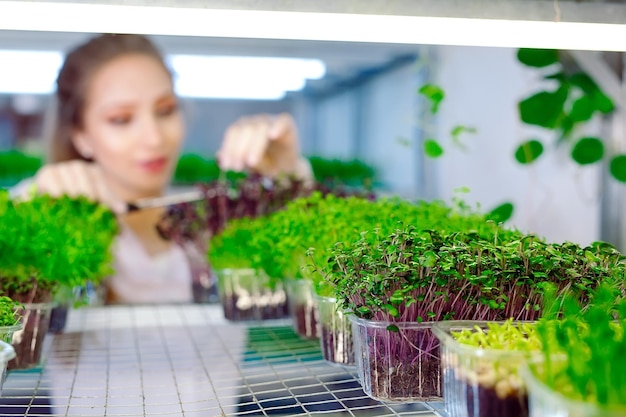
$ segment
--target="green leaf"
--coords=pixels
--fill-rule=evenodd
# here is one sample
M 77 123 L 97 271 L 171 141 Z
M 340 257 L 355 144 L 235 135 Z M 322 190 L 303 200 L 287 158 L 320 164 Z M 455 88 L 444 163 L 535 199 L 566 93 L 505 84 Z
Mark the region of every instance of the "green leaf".
M 581 72 L 572 75 L 569 79 L 570 83 L 580 88 L 590 98 L 594 108 L 604 114 L 607 114 L 613 111 L 615 107 L 613 101 L 600 89 L 592 78 L 585 73 Z
M 559 62 L 559 53 L 557 50 L 545 49 L 520 48 L 517 53 L 517 57 L 520 62 L 525 65 L 533 67 L 545 67 L 553 64 Z
M 612 158 L 610 162 L 609 169 L 612 176 L 618 181 L 626 183 L 626 154 L 621 154 L 623 155 L 618 155 Z
M 451 131 L 452 141 L 455 145 L 462 149 L 466 149 L 465 145 L 460 141 L 460 135 L 466 133 L 473 134 L 477 132 L 476 128 L 468 126 L 458 125 L 453 127 Z
M 390 304 L 385 304 L 384 303 L 383 308 L 387 310 L 389 314 L 393 317 L 398 317 L 399 313 L 397 308 Z
M 512 217 L 514 209 L 514 205 L 510 202 L 505 202 L 496 207 L 490 211 L 487 215 L 488 219 L 495 221 L 497 223 L 502 223 L 508 221 Z
M 421 257 L 420 262 L 422 266 L 430 268 L 434 267 L 436 263 L 437 259 L 437 255 L 432 251 L 428 251 L 424 253 L 423 257 Z
M 431 101 L 431 106 L 430 110 L 432 114 L 438 113 L 439 106 L 445 97 L 445 92 L 438 86 L 431 84 L 425 84 L 417 91 L 423 95 Z
M 588 95 L 592 95 L 596 93 L 599 89 L 597 85 L 593 79 L 587 74 L 583 72 L 577 72 L 579 73 L 572 74 L 569 78 L 569 82 L 574 85 L 580 88 L 584 93 Z
M 595 109 L 594 102 L 590 96 L 585 95 L 580 97 L 573 103 L 571 111 L 569 115 L 572 121 L 577 122 L 586 121 L 592 118 Z
M 519 108 L 520 116 L 523 122 L 528 124 L 535 125 L 551 129 L 556 127 L 563 112 L 564 105 L 567 98 L 568 88 L 562 87 L 553 92 L 543 91 L 535 94 L 519 102 Z
M 581 165 L 585 165 L 595 163 L 602 159 L 604 152 L 604 145 L 600 139 L 593 137 L 586 137 L 579 140 L 573 147 L 571 155 L 574 161 Z
M 411 141 L 408 139 L 400 137 L 399 137 L 395 139 L 397 140 L 396 141 L 400 146 L 408 148 L 411 147 Z
M 388 325 L 386 329 L 389 331 L 397 333 L 399 332 L 399 330 L 398 326 L 394 325 Z
M 444 151 L 443 149 L 438 142 L 432 139 L 429 139 L 424 142 L 424 151 L 427 156 L 431 158 L 437 158 L 443 155 Z
M 543 144 L 537 140 L 533 139 L 527 141 L 523 143 L 516 149 L 515 154 L 515 158 L 519 163 L 524 164 L 529 164 L 533 162 L 539 158 L 542 154 L 544 149 Z
M 592 99 L 595 108 L 603 114 L 607 114 L 613 112 L 615 108 L 613 101 L 601 91 L 599 91 L 593 95 Z

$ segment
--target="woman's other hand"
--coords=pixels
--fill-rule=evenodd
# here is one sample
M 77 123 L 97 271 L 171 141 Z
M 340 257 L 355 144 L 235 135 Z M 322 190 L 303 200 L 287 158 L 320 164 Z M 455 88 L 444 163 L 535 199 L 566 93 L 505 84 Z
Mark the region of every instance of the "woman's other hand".
M 54 197 L 65 195 L 72 197 L 83 196 L 106 205 L 116 213 L 121 214 L 127 211 L 126 204 L 122 201 L 114 196 L 107 186 L 101 169 L 95 164 L 80 160 L 75 160 L 71 161 L 46 165 L 39 169 L 34 179 L 35 186 L 37 193 L 48 194 Z
M 291 115 L 287 113 L 276 115 L 263 114 L 241 118 L 231 125 L 226 131 L 221 148 L 216 155 L 221 169 L 238 171 L 251 170 L 265 176 L 275 177 L 281 174 L 292 174 L 302 177 L 310 177 L 310 166 L 300 155 L 298 134 L 295 122 Z

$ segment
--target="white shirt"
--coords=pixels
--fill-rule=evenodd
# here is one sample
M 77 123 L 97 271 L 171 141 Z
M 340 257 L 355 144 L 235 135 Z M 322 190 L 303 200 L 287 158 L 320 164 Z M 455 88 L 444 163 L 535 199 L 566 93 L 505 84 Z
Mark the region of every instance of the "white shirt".
M 141 242 L 135 234 L 128 226 L 120 225 L 121 232 L 114 243 L 113 249 L 115 274 L 108 279 L 108 286 L 114 295 L 116 303 L 164 303 L 189 302 L 193 301 L 192 290 L 192 276 L 189 261 L 183 249 L 177 245 L 173 245 L 166 251 L 152 256 L 147 253 Z

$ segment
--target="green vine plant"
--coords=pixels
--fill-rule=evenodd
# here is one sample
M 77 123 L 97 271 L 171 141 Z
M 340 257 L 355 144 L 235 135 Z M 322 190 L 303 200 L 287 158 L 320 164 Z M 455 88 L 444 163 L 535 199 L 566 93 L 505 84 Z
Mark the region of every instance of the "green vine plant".
M 426 108 L 426 114 L 432 116 L 436 115 L 446 96 L 446 94 L 442 87 L 431 83 L 428 83 L 421 86 L 418 90 L 418 94 L 425 98 L 427 103 Z M 477 133 L 476 127 L 461 125 L 454 125 L 450 132 L 450 141 L 451 145 L 467 152 L 467 147 L 463 141 L 461 136 L 473 135 Z M 429 136 L 423 140 L 423 152 L 428 157 L 434 159 L 444 156 L 446 149 L 440 140 Z M 496 219 L 500 222 L 505 222 L 512 217 L 514 210 L 514 205 L 507 201 L 493 208 L 489 212 L 490 216 Z M 422 119 L 426 118 L 425 114 Z
M 615 109 L 612 101 L 588 74 L 570 65 L 566 65 L 568 57 L 558 50 L 522 48 L 517 51 L 517 59 L 521 64 L 544 72 L 542 78 L 550 83 L 551 87 L 535 93 L 519 101 L 518 106 L 520 120 L 527 125 L 537 126 L 553 132 L 557 146 L 569 146 L 571 159 L 582 167 L 597 163 L 606 158 L 610 158 L 608 166 L 611 176 L 618 181 L 626 183 L 626 154 L 608 156 L 602 138 L 591 136 L 583 136 L 579 134 L 582 126 L 597 116 L 610 115 Z M 537 161 L 544 153 L 546 146 L 543 141 L 537 138 L 528 138 L 518 145 L 513 154 L 516 161 L 523 165 L 530 165 Z M 446 96 L 445 92 L 439 85 L 425 84 L 417 92 L 430 102 L 429 110 L 432 115 L 436 115 Z M 424 141 L 424 154 L 431 158 L 440 158 L 446 151 L 439 141 L 429 138 Z M 513 215 L 514 205 L 510 202 L 505 202 L 492 210 L 505 222 Z M 456 126 L 451 133 L 453 145 L 465 149 L 458 136 L 463 133 L 476 133 L 475 129 L 463 126 Z
M 522 64 L 542 72 L 542 79 L 550 82 L 551 87 L 535 93 L 521 100 L 518 104 L 520 118 L 523 123 L 543 128 L 553 132 L 556 146 L 568 146 L 572 161 L 582 166 L 598 163 L 604 159 L 609 158 L 609 172 L 615 180 L 626 183 L 626 155 L 608 155 L 602 138 L 594 136 L 584 136 L 579 133 L 581 127 L 595 117 L 608 115 L 612 113 L 615 107 L 612 101 L 588 74 L 571 65 L 567 65 L 567 56 L 557 50 L 521 48 L 517 53 L 517 59 Z M 515 151 L 514 157 L 520 164 L 527 165 L 534 163 L 544 154 L 545 145 L 540 139 L 530 138 L 521 143 Z

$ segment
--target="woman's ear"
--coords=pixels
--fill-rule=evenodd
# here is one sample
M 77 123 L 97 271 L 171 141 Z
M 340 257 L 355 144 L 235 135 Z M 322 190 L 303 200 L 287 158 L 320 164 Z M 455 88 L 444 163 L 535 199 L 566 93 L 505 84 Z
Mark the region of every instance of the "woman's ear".
M 93 150 L 89 143 L 88 139 L 83 131 L 75 130 L 72 133 L 72 143 L 77 152 L 84 158 L 89 160 L 93 159 Z

